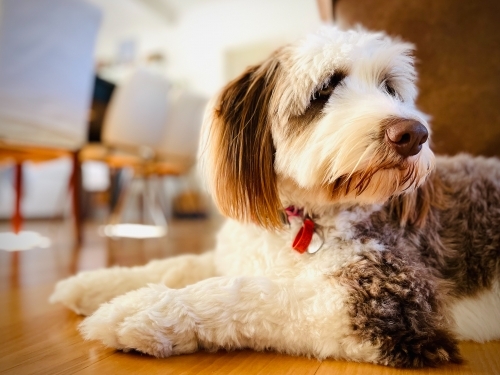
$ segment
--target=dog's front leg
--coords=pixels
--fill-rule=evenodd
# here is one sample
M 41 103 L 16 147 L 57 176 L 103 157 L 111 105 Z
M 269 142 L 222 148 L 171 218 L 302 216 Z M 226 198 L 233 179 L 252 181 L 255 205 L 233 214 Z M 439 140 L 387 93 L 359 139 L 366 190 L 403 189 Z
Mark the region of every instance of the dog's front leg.
M 162 283 L 171 288 L 181 288 L 185 286 L 215 275 L 213 251 L 198 255 L 191 254 L 153 261 L 144 266 L 130 267 L 116 267 L 83 272 L 57 283 L 54 292 L 50 298 L 51 303 L 60 302 L 78 314 L 89 315 L 95 311 L 102 303 L 109 301 L 113 298 L 125 293 L 145 286 L 149 283 Z
M 176 290 L 160 285 L 154 285 L 125 294 L 102 306 L 82 323 L 80 329 L 86 339 L 99 340 L 109 347 L 126 350 L 133 349 L 159 357 L 193 352 L 201 348 L 212 350 L 220 348 L 252 348 L 256 350 L 272 349 L 289 354 L 313 356 L 319 358 L 332 357 L 363 361 L 376 361 L 377 350 L 370 342 L 362 342 L 353 335 L 344 301 L 345 293 L 335 281 L 326 279 L 310 280 L 281 279 L 276 281 L 263 277 L 216 277 Z

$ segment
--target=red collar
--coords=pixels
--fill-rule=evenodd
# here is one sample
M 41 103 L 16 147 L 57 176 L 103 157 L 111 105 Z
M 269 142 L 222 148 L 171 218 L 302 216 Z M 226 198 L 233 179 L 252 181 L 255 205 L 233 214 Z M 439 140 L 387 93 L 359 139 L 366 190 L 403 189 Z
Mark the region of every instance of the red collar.
M 285 209 L 288 221 L 290 217 L 299 217 L 303 218 L 303 222 L 302 226 L 295 237 L 292 244 L 293 249 L 294 249 L 300 253 L 304 253 L 308 250 L 312 240 L 315 233 L 315 225 L 312 219 L 306 215 L 304 217 L 303 209 L 299 209 L 294 206 L 290 206 Z

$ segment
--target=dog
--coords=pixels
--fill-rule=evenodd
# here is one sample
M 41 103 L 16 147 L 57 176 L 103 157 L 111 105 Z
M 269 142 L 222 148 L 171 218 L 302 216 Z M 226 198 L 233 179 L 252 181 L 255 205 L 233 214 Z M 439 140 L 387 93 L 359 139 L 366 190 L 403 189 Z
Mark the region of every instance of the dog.
M 333 358 L 399 367 L 419 367 L 461 362 L 457 340 L 483 341 L 500 339 L 500 160 L 467 156 L 435 157 L 429 146 L 430 132 L 427 116 L 414 106 L 417 93 L 412 45 L 386 35 L 358 29 L 344 32 L 334 27 L 324 27 L 296 43 L 284 46 L 259 65 L 249 67 L 243 74 L 226 85 L 209 104 L 204 119 L 199 153 L 209 188 L 219 209 L 228 218 L 218 235 L 216 249 L 200 255 L 184 255 L 130 268 L 120 267 L 84 272 L 58 283 L 50 299 L 88 317 L 79 326 L 84 339 L 101 341 L 105 346 L 123 350 L 133 349 L 161 358 L 200 350 L 248 348 L 319 358 Z

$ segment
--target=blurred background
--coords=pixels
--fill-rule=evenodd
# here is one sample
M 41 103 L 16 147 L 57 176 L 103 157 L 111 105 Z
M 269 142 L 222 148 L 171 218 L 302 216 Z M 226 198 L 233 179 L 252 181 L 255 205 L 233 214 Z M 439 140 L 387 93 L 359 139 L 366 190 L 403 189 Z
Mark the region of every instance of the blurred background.
M 336 23 L 344 29 L 360 24 L 368 28 L 402 36 L 416 45 L 420 95 L 418 105 L 432 117 L 434 149 L 439 153 L 451 154 L 467 152 L 492 156 L 500 153 L 499 79 L 500 75 L 499 3 L 492 0 L 473 2 L 446 0 L 378 0 L 113 0 L 0 0 L 0 258 L 12 251 L 14 261 L 21 250 L 66 248 L 71 246 L 109 249 L 113 245 L 135 249 L 147 239 L 155 250 L 143 259 L 172 254 L 166 244 L 179 233 L 188 233 L 188 240 L 212 236 L 219 219 L 208 198 L 203 195 L 195 170 L 198 136 L 205 104 L 222 86 L 249 66 L 262 60 L 276 48 L 315 29 L 322 23 Z M 201 251 L 195 244 L 186 251 Z M 105 266 L 120 261 L 106 259 Z M 174 230 L 176 225 L 187 228 Z
M 275 49 L 317 28 L 321 23 L 320 3 L 313 0 L 110 0 L 0 0 L 0 251 L 1 275 L 11 274 L 18 281 L 27 275 L 26 266 L 42 255 L 46 257 L 62 256 L 71 267 L 63 273 L 70 273 L 80 269 L 127 262 L 134 264 L 175 253 L 174 245 L 182 247 L 184 252 L 197 252 L 209 245 L 221 219 L 203 192 L 195 170 L 198 136 L 206 103 L 222 86 L 242 72 L 247 66 L 260 62 Z
M 156 151 L 182 156 L 185 148 L 169 131 L 176 127 L 186 127 L 187 120 L 197 122 L 186 134 L 174 134 L 185 142 L 195 143 L 204 104 L 219 88 L 249 65 L 260 61 L 279 45 L 293 40 L 318 26 L 320 21 L 316 3 L 308 0 L 289 2 L 282 0 L 264 1 L 218 0 L 22 0 L 3 0 L 2 5 L 2 83 L 9 85 L 1 89 L 1 106 L 0 141 L 80 148 L 91 142 L 133 147 L 144 145 Z M 22 205 L 25 217 L 44 216 L 57 213 L 56 200 L 62 187 L 55 185 L 71 168 L 68 161 L 53 161 L 46 165 L 26 166 L 25 172 L 29 180 L 36 179 L 37 190 L 32 192 L 28 181 Z M 85 162 L 82 175 L 85 191 L 96 191 L 109 189 L 104 165 Z M 2 184 L 0 192 L 0 217 L 7 218 L 13 214 L 13 191 L 9 192 L 8 171 L 2 171 Z M 116 89 L 124 89 L 129 92 L 117 105 L 115 116 L 105 124 L 108 106 Z M 147 101 L 147 95 L 162 103 L 145 103 L 130 109 L 128 102 Z M 170 118 L 183 105 L 181 112 L 198 112 L 186 120 L 187 113 L 178 113 L 176 119 Z M 58 172 L 61 178 L 47 177 Z

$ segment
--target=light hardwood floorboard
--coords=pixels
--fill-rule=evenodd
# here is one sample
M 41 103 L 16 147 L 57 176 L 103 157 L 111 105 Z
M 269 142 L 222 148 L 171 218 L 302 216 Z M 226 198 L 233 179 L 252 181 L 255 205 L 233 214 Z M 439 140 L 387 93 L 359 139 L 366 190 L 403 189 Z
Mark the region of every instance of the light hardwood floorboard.
M 47 301 L 56 281 L 79 271 L 114 265 L 128 266 L 145 263 L 151 259 L 186 253 L 199 253 L 212 247 L 214 243 L 214 235 L 219 225 L 219 220 L 201 221 L 180 221 L 171 223 L 169 235 L 165 239 L 145 241 L 136 240 L 120 241 L 109 241 L 97 235 L 97 225 L 91 224 L 86 225 L 84 245 L 78 249 L 71 246 L 71 225 L 60 221 L 38 222 L 26 222 L 26 228 L 40 231 L 53 239 L 53 245 L 46 249 L 38 249 L 17 253 L 0 252 L 0 374 L 22 375 L 27 374 L 205 374 L 348 374 L 405 375 L 409 374 L 490 375 L 500 374 L 500 342 L 481 344 L 466 342 L 460 344 L 466 362 L 462 365 L 450 365 L 434 369 L 410 370 L 394 369 L 371 365 L 329 360 L 321 362 L 303 357 L 293 357 L 271 352 L 255 352 L 248 350 L 211 353 L 203 352 L 164 359 L 158 359 L 133 352 L 125 353 L 103 348 L 99 343 L 83 341 L 77 330 L 77 324 L 83 319 L 59 305 L 50 305 Z M 0 231 L 7 228 L 8 223 L 0 223 Z

